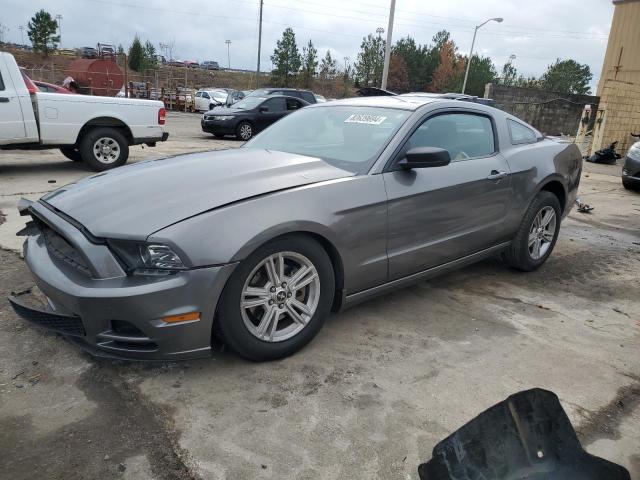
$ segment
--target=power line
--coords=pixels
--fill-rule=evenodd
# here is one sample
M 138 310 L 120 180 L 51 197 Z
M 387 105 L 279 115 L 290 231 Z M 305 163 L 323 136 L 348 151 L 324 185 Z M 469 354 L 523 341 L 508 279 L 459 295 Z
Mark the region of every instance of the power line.
M 489 32 L 493 35 L 498 36 L 516 36 L 534 38 L 538 37 L 555 38 L 595 39 L 601 38 L 606 39 L 608 35 L 589 33 L 561 34 L 558 32 L 554 35 L 550 35 L 546 33 L 532 33 L 525 30 L 503 30 L 500 32 Z M 280 5 L 269 3 L 270 7 L 288 10 L 295 10 L 308 13 L 335 18 L 341 18 L 376 24 L 380 22 L 377 20 L 364 18 L 357 16 L 344 15 L 315 10 L 311 10 L 304 8 Z M 419 23 L 411 23 L 404 21 L 394 22 L 398 25 L 422 28 L 426 25 L 433 25 L 441 28 L 445 28 L 453 32 L 473 32 L 473 27 L 467 28 L 453 28 L 449 25 L 430 21 L 422 21 Z M 356 10 L 344 10 L 356 13 L 365 13 L 371 16 L 375 16 L 387 19 L 388 15 L 373 14 L 370 12 L 364 12 Z

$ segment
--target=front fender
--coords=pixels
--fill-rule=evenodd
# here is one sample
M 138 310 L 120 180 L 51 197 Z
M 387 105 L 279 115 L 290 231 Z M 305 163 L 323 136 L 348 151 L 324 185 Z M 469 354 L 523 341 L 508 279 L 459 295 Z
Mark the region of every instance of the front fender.
M 358 291 L 386 281 L 387 269 L 386 244 L 386 195 L 381 175 L 366 175 L 326 181 L 251 198 L 192 217 L 152 234 L 148 240 L 176 246 L 178 253 L 183 252 L 193 267 L 224 264 L 241 261 L 257 248 L 272 239 L 287 233 L 304 232 L 320 236 L 331 244 L 342 260 L 346 291 Z

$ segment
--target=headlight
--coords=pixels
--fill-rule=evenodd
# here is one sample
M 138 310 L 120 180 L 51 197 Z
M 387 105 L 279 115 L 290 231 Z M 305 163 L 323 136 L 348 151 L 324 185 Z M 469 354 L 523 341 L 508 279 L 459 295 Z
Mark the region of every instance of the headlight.
M 233 116 L 213 116 L 213 118 L 214 120 L 223 121 L 229 120 L 233 118 Z
M 182 260 L 169 246 L 155 243 L 144 243 L 115 240 L 110 240 L 108 244 L 118 257 L 127 267 L 128 273 L 137 274 L 165 274 L 175 271 L 187 269 Z
M 640 162 L 640 142 L 635 142 L 631 147 L 627 153 L 627 156 L 635 160 L 639 160 Z

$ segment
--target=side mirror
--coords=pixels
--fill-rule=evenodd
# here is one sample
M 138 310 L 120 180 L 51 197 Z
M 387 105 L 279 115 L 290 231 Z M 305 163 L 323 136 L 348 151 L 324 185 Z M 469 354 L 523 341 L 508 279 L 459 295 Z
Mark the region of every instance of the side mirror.
M 261 106 L 260 108 L 259 106 L 259 112 L 264 113 L 269 111 L 269 108 L 265 106 Z
M 439 167 L 448 165 L 451 160 L 449 152 L 445 149 L 434 147 L 415 147 L 406 152 L 405 157 L 399 164 L 400 168 L 407 170 L 417 168 L 422 168 Z

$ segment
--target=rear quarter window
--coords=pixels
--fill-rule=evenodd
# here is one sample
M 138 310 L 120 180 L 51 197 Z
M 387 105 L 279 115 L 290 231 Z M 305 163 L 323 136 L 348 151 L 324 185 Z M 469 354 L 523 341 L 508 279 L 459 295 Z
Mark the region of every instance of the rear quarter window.
M 5 86 L 2 78 L 2 74 L 0 72 L 0 91 L 1 91 L 5 90 Z
M 514 145 L 531 143 L 535 143 L 537 139 L 536 133 L 530 128 L 524 125 L 510 119 L 507 119 L 507 123 L 510 135 L 511 143 Z

